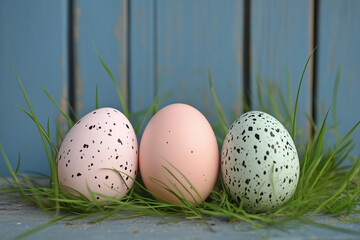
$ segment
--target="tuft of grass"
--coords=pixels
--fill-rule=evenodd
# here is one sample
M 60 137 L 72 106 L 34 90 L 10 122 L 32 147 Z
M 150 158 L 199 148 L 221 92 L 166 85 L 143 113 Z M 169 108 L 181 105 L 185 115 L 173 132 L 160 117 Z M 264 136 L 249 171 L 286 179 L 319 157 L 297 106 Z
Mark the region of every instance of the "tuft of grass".
M 338 136 L 337 144 L 330 148 L 326 147 L 327 118 L 330 113 L 330 107 L 320 127 L 316 126 L 308 115 L 308 119 L 314 126 L 315 132 L 312 138 L 297 145 L 300 161 L 300 174 L 297 188 L 291 199 L 285 204 L 267 212 L 252 212 L 245 209 L 242 204 L 238 204 L 229 197 L 220 178 L 217 185 L 206 201 L 199 202 L 200 197 L 199 193 L 183 173 L 167 160 L 163 168 L 168 175 L 167 182 L 162 182 L 156 179 L 152 179 L 155 183 L 159 184 L 176 197 L 182 204 L 175 204 L 167 202 L 146 189 L 139 175 L 134 179 L 135 185 L 121 200 L 90 191 L 92 202 L 75 190 L 60 186 L 57 180 L 56 161 L 57 145 L 51 141 L 50 135 L 49 120 L 46 126 L 42 126 L 39 121 L 18 75 L 14 70 L 18 82 L 27 103 L 28 109 L 20 108 L 34 123 L 38 130 L 45 149 L 51 174 L 48 178 L 51 186 L 39 184 L 39 176 L 26 175 L 19 172 L 21 160 L 20 154 L 15 170 L 11 165 L 3 148 L 0 143 L 0 153 L 5 162 L 12 179 L 0 175 L 0 181 L 6 184 L 0 188 L 6 195 L 23 199 L 32 203 L 47 213 L 54 215 L 54 219 L 47 223 L 18 236 L 25 237 L 58 221 L 65 221 L 69 222 L 91 217 L 90 223 L 96 223 L 109 218 L 131 218 L 141 216 L 182 216 L 184 220 L 197 219 L 205 222 L 210 217 L 222 217 L 228 219 L 229 223 L 247 222 L 256 230 L 261 228 L 274 227 L 281 227 L 293 220 L 306 224 L 313 224 L 330 228 L 336 227 L 317 223 L 313 218 L 317 214 L 324 214 L 341 217 L 345 221 L 359 222 L 360 216 L 343 218 L 352 213 L 360 213 L 359 205 L 360 201 L 360 155 L 347 165 L 345 160 L 351 158 L 354 145 L 351 135 L 358 126 L 360 121 L 343 137 Z M 306 63 L 299 84 L 296 97 L 293 101 L 288 77 L 287 84 L 287 93 L 283 94 L 278 86 L 269 82 L 267 86 L 258 75 L 256 90 L 259 104 L 263 111 L 272 112 L 290 131 L 293 138 L 302 131 L 296 127 L 297 106 L 303 77 L 311 54 Z M 120 88 L 110 70 L 100 56 L 99 52 L 95 49 L 101 63 L 116 87 L 124 113 L 131 120 L 137 134 L 139 134 L 147 119 L 157 112 L 158 106 L 164 102 L 169 94 L 161 98 L 159 88 L 152 104 L 142 111 L 135 113 L 129 112 Z M 230 126 L 230 122 L 223 110 L 212 83 L 211 74 L 209 70 L 209 86 L 219 120 L 218 124 L 213 126 L 220 146 Z M 69 126 L 73 125 L 72 119 L 68 115 L 55 101 L 43 87 L 44 92 L 68 121 Z M 99 108 L 98 89 L 96 85 L 95 100 L 95 107 Z M 96 196 L 101 196 L 106 202 L 96 201 Z M 185 194 L 189 195 L 193 201 L 185 200 Z M 178 176 L 184 178 L 185 182 L 180 180 Z M 333 116 L 336 108 L 332 107 Z M 336 87 L 340 83 L 336 79 Z M 120 178 L 125 173 L 119 173 Z M 295 105 L 289 104 L 295 101 Z M 270 106 L 264 105 L 269 102 Z

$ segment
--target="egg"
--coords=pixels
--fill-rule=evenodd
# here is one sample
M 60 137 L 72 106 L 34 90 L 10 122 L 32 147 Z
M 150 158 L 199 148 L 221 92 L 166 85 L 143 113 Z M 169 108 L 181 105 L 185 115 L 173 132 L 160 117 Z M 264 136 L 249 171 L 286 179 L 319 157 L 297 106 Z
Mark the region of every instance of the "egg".
M 207 119 L 196 109 L 189 105 L 180 103 L 176 103 L 164 107 L 153 116 L 147 125 L 142 136 L 140 144 L 139 163 L 140 174 L 146 187 L 157 199 L 177 204 L 181 204 L 187 201 L 194 203 L 199 203 L 207 198 L 214 187 L 218 177 L 220 165 L 218 147 L 215 135 Z
M 89 113 L 79 120 L 70 130 L 65 137 L 61 145 L 57 155 L 57 166 L 58 180 L 61 185 L 63 190 L 73 192 L 71 189 L 78 191 L 90 200 L 95 200 L 90 196 L 93 191 L 96 200 L 101 201 L 106 199 L 98 194 L 120 199 L 127 193 L 134 183 L 138 168 L 138 148 L 137 139 L 133 128 L 126 116 L 116 109 L 110 108 L 100 108 Z
M 256 211 L 267 211 L 283 204 L 291 198 L 296 189 L 299 177 L 299 161 L 297 151 L 294 143 L 290 135 L 283 125 L 277 119 L 266 113 L 258 111 L 250 111 L 240 116 L 231 126 L 224 140 L 221 153 L 221 172 L 224 185 L 229 194 L 238 202 L 243 204 L 244 208 Z

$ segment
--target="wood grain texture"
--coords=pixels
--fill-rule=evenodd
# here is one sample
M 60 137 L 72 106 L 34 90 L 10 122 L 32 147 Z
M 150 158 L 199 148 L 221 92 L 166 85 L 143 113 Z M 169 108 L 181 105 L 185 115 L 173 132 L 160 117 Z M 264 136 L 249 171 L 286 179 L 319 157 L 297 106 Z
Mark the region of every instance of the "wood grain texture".
M 0 132 L 0 142 L 3 146 L 12 165 L 16 167 L 19 152 L 21 152 L 21 166 L 20 171 L 35 171 L 49 174 L 48 164 L 40 136 L 35 125 L 17 106 L 28 108 L 16 79 L 11 64 L 16 69 L 22 81 L 41 124 L 46 125 L 49 118 L 51 134 L 55 142 L 55 121 L 59 116 L 58 111 L 43 92 L 40 83 L 44 86 L 59 104 L 62 96 L 66 97 L 67 93 L 67 41 L 66 36 L 67 14 L 67 1 L 21 1 L 5 0 L 0 2 Z M 8 174 L 3 158 L 0 156 L 0 174 Z
M 266 101 L 266 97 L 265 93 L 272 89 L 267 86 L 270 82 L 276 85 L 283 92 L 286 104 L 291 105 L 295 104 L 295 99 L 300 79 L 307 59 L 310 53 L 309 47 L 310 29 L 309 31 L 310 11 L 310 1 L 251 1 L 251 8 L 251 85 L 253 101 L 253 109 L 260 109 L 260 102 L 256 92 L 257 82 L 260 76 L 264 84 L 261 88 L 264 105 L 268 107 L 270 113 L 274 113 L 274 109 L 269 101 Z M 298 115 L 298 125 L 302 130 L 302 135 L 306 136 L 307 122 L 305 113 L 309 112 L 308 107 L 310 98 L 309 93 L 309 80 L 307 72 L 304 78 L 299 100 Z M 292 97 L 288 99 L 287 82 L 287 78 L 290 80 Z M 281 121 L 285 122 L 286 116 L 285 111 L 280 111 L 282 117 Z M 279 96 L 274 92 L 276 100 L 280 103 Z M 290 129 L 288 124 L 286 127 Z M 281 103 L 279 107 L 281 110 Z
M 95 98 L 96 84 L 99 88 L 99 107 L 113 107 L 121 109 L 120 102 L 113 83 L 98 59 L 94 47 L 95 45 L 104 61 L 111 71 L 118 82 L 126 99 L 128 99 L 128 59 L 127 50 L 128 44 L 127 39 L 128 29 L 128 12 L 126 0 L 121 1 L 113 0 L 100 3 L 94 0 L 88 1 L 79 0 L 75 2 L 74 43 L 75 55 L 76 106 L 78 118 L 95 109 Z
M 178 1 L 168 1 L 158 0 L 157 5 L 157 25 L 156 44 L 157 52 L 157 76 L 160 80 L 162 94 L 172 90 L 171 98 L 165 103 L 181 102 L 190 104 L 198 109 L 212 122 L 217 121 L 216 113 L 209 89 L 208 78 L 208 72 L 210 68 L 216 92 L 229 118 L 234 110 L 237 117 L 242 108 L 242 84 L 241 80 L 242 72 L 242 1 L 190 1 L 186 0 Z
M 306 240 L 310 239 L 317 240 L 327 239 L 338 240 L 359 240 L 358 235 L 349 233 L 350 231 L 357 232 L 360 226 L 360 223 L 341 221 L 336 217 L 320 215 L 314 216 L 313 221 L 323 224 L 331 224 L 332 227 L 338 227 L 348 231 L 337 231 L 327 227 L 323 227 L 309 224 L 307 225 L 295 220 L 283 225 L 254 230 L 252 226 L 244 221 L 232 222 L 225 218 L 221 217 L 213 217 L 207 220 L 205 225 L 203 220 L 187 220 L 183 217 L 179 216 L 163 216 L 159 217 L 139 216 L 132 218 L 109 218 L 99 222 L 93 223 L 89 223 L 90 221 L 97 220 L 99 216 L 91 216 L 84 218 L 71 221 L 64 220 L 56 222 L 45 228 L 30 235 L 26 239 L 33 239 L 44 240 L 51 239 L 55 240 L 72 239 L 85 239 L 89 240 L 106 239 L 138 239 L 161 240 L 169 239 L 176 240 L 181 240 L 185 239 L 192 240 L 206 239 L 208 240 L 229 239 L 246 240 L 250 239 L 255 240 L 272 239 Z M 25 204 L 19 199 L 2 196 L 0 192 L 0 210 L 2 219 L 0 222 L 0 228 L 2 231 L 2 240 L 14 239 L 18 235 L 47 223 L 53 219 L 53 215 L 47 214 L 35 206 Z M 122 216 L 126 216 L 127 212 L 122 212 Z
M 111 79 L 101 65 L 94 48 L 95 44 L 105 62 L 116 78 L 132 112 L 137 112 L 151 105 L 159 86 L 161 97 L 171 90 L 172 96 L 160 106 L 176 102 L 188 103 L 200 110 L 212 124 L 217 122 L 216 111 L 209 91 L 208 70 L 211 70 L 215 90 L 226 113 L 232 120 L 240 115 L 243 108 L 244 37 L 244 1 L 192 0 L 169 1 L 165 0 L 110 0 L 102 2 L 91 0 L 74 0 L 73 39 L 71 43 L 74 49 L 75 100 L 78 118 L 95 108 L 95 88 L 99 86 L 99 107 L 109 106 L 121 109 L 120 102 Z M 55 121 L 59 116 L 58 111 L 44 94 L 39 83 L 41 82 L 54 98 L 66 109 L 66 103 L 61 96 L 67 97 L 69 90 L 68 77 L 68 1 L 51 2 L 42 0 L 26 1 L 2 0 L 0 4 L 0 140 L 14 166 L 17 162 L 18 152 L 22 154 L 22 171 L 34 170 L 48 173 L 48 168 L 40 138 L 35 126 L 16 106 L 27 106 L 8 61 L 17 69 L 42 124 L 50 119 L 52 135 L 55 134 Z M 307 127 L 305 114 L 312 112 L 312 81 L 317 80 L 316 117 L 320 123 L 328 107 L 333 104 L 333 88 L 338 70 L 341 70 L 336 109 L 340 136 L 344 135 L 360 118 L 360 112 L 357 106 L 359 100 L 360 52 L 360 33 L 358 25 L 360 21 L 360 2 L 353 0 L 338 1 L 334 0 L 318 1 L 318 44 L 315 79 L 311 78 L 312 62 L 306 72 L 300 95 L 298 114 L 298 124 L 305 138 Z M 298 85 L 306 61 L 313 47 L 313 29 L 315 21 L 313 0 L 303 1 L 268 1 L 252 0 L 250 4 L 250 84 L 254 110 L 260 106 L 256 91 L 256 77 L 261 76 L 265 86 L 271 81 L 283 92 L 286 104 L 293 105 Z M 287 78 L 290 80 L 292 98 L 287 96 Z M 0 159 L 0 173 L 7 173 L 4 162 Z M 354 134 L 356 143 L 360 144 L 359 129 Z M 335 124 L 331 114 L 328 126 Z M 279 119 L 284 121 L 287 117 L 284 111 L 280 111 L 284 119 Z M 262 87 L 263 92 L 269 91 L 269 87 Z M 264 105 L 268 107 L 272 104 L 265 100 Z M 354 153 L 360 153 L 358 146 Z M 261 98 L 266 99 L 265 93 Z
M 360 2 L 355 0 L 337 1 L 332 0 L 328 1 L 320 1 L 319 8 L 319 32 L 318 55 L 318 92 L 318 119 L 322 121 L 330 105 L 332 110 L 336 109 L 336 117 L 334 122 L 334 115 L 330 112 L 328 126 L 331 127 L 337 122 L 339 129 L 339 137 L 343 137 L 360 119 L 360 112 L 359 105 L 360 97 L 359 93 L 360 87 L 360 70 L 359 66 L 360 58 L 360 48 L 359 44 L 360 40 L 359 21 L 360 23 Z M 354 139 L 357 144 L 354 153 L 360 155 L 360 131 L 358 128 L 353 135 Z M 334 91 L 336 76 L 339 71 L 340 79 L 338 90 L 337 104 L 333 104 L 334 96 Z M 329 145 L 335 143 L 336 135 L 328 134 Z

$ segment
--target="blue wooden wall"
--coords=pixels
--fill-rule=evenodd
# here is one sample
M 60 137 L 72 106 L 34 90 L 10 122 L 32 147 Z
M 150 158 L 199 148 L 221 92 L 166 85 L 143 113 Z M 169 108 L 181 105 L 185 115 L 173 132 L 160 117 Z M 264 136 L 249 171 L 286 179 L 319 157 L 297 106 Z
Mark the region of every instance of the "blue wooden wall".
M 20 151 L 22 160 L 21 171 L 49 172 L 45 153 L 34 123 L 17 107 L 26 105 L 12 69 L 13 65 L 22 80 L 41 123 L 45 125 L 49 118 L 51 133 L 54 139 L 56 129 L 55 122 L 59 120 L 61 128 L 66 128 L 65 121 L 43 92 L 42 84 L 63 108 L 67 108 L 66 99 L 70 99 L 79 117 L 95 108 L 95 92 L 98 85 L 100 106 L 121 107 L 113 84 L 97 58 L 94 48 L 95 44 L 105 62 L 114 74 L 132 111 L 139 111 L 150 105 L 159 87 L 161 96 L 171 91 L 171 95 L 163 105 L 175 102 L 183 102 L 193 105 L 205 114 L 211 123 L 217 123 L 216 113 L 208 86 L 208 72 L 210 68 L 215 89 L 227 115 L 232 118 L 241 114 L 244 109 L 243 99 L 251 98 L 251 109 L 258 109 L 261 104 L 256 96 L 259 79 L 263 82 L 262 88 L 270 88 L 269 83 L 280 88 L 287 95 L 287 88 L 295 96 L 304 65 L 314 46 L 318 47 L 306 73 L 300 97 L 299 125 L 305 136 L 310 130 L 304 114 L 312 115 L 318 123 L 323 119 L 328 108 L 333 102 L 333 95 L 336 76 L 340 73 L 335 119 L 339 125 L 340 135 L 344 135 L 360 118 L 360 110 L 358 106 L 360 99 L 360 1 L 354 0 L 279 1 L 253 0 L 179 0 L 175 1 L 161 0 L 110 0 L 106 1 L 84 0 L 49 1 L 45 0 L 0 0 L 0 141 L 14 167 Z M 357 145 L 354 153 L 359 155 L 360 129 L 353 134 Z M 8 175 L 4 162 L 0 156 L 0 173 Z M 335 124 L 331 117 L 328 126 Z M 330 139 L 329 144 L 336 142 Z M 265 101 L 266 106 L 272 105 Z

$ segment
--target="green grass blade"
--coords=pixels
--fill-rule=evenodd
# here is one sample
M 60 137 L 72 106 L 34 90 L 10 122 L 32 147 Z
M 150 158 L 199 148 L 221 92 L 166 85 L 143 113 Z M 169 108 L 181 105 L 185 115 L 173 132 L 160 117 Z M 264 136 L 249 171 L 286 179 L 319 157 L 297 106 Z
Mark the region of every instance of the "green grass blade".
M 262 77 L 258 71 L 257 70 L 256 81 L 256 93 L 257 97 L 260 107 L 261 110 L 265 112 L 269 112 L 269 110 L 265 105 L 263 100 L 262 93 L 261 89 L 266 89 L 262 80 Z
M 129 119 L 130 117 L 130 113 L 128 109 L 127 103 L 123 94 L 118 83 L 112 73 L 103 60 L 100 55 L 100 54 L 95 46 L 94 47 L 94 48 L 99 59 L 102 65 L 110 77 L 112 81 L 115 86 L 117 93 L 119 97 L 123 112 L 125 116 Z
M 228 119 L 226 115 L 223 110 L 214 90 L 212 81 L 210 69 L 208 72 L 208 76 L 210 89 L 211 95 L 214 102 L 217 113 L 221 128 L 222 128 L 222 134 L 225 136 L 227 132 L 230 127 L 230 124 Z
M 293 106 L 293 98 L 292 93 L 291 82 L 289 70 L 288 64 L 285 69 L 286 69 L 286 87 L 288 106 L 290 109 L 292 113 L 293 109 L 292 111 Z
M 69 124 L 69 125 L 71 128 L 74 124 L 72 120 L 68 114 L 66 114 L 64 110 L 58 105 L 54 99 L 45 88 L 42 84 L 41 86 L 43 90 L 47 96 L 56 107 L 67 120 Z
M 1 155 L 2 155 L 6 165 L 16 185 L 20 186 L 20 181 L 18 180 L 16 172 L 14 171 L 10 163 L 9 159 L 8 159 L 4 149 L 3 148 L 1 144 L 0 145 L 0 149 Z M 19 186 L 19 190 L 21 189 Z
M 21 160 L 21 156 L 20 152 L 19 152 L 17 165 L 15 171 L 16 175 L 17 174 L 20 168 Z
M 293 116 L 292 128 L 291 135 L 294 141 L 295 141 L 295 135 L 296 123 L 297 109 L 300 92 L 303 79 L 309 62 L 316 49 L 316 46 L 313 51 L 311 53 L 307 60 L 304 68 L 303 71 L 299 84 L 296 97 L 294 109 Z
M 53 174 L 55 167 L 51 162 L 49 150 L 46 143 L 45 136 L 47 134 L 43 134 L 42 130 L 43 128 L 39 122 L 35 114 L 35 112 L 31 104 L 24 87 L 15 69 L 13 68 L 16 78 L 21 89 L 24 97 L 30 110 L 31 114 L 38 129 L 43 143 L 48 161 L 50 169 L 50 170 Z M 55 177 L 54 175 L 53 177 Z
M 53 148 L 56 152 L 58 151 L 57 148 L 56 143 L 55 145 L 47 134 L 44 128 L 42 127 L 44 126 L 39 125 L 39 130 L 43 136 L 47 141 Z M 36 125 L 36 119 L 27 111 L 23 108 L 19 106 L 18 105 L 19 109 L 21 109 Z
M 66 104 L 69 110 L 70 115 L 71 114 L 73 121 L 73 122 L 77 122 L 78 120 L 77 115 L 73 107 L 68 100 L 64 100 L 66 101 Z
M 98 109 L 99 108 L 98 97 L 98 85 L 96 85 L 95 101 L 95 108 Z
M 306 172 L 306 176 L 314 176 L 314 172 L 316 171 L 319 164 L 320 164 L 322 151 L 324 137 L 326 129 L 326 123 L 330 108 L 329 108 L 321 126 L 320 131 L 318 134 L 317 138 L 313 144 L 311 150 L 310 148 L 308 159 L 312 161 L 311 162 L 308 169 L 308 172 Z M 316 183 L 316 181 L 314 181 L 310 188 L 312 190 Z
M 166 170 L 176 182 L 178 182 L 181 186 L 191 197 L 195 203 L 198 203 L 198 200 L 196 200 L 192 193 L 189 190 L 174 174 L 175 173 L 173 173 L 166 167 L 162 165 L 162 168 Z M 181 193 L 183 192 L 179 189 L 177 190 Z M 173 186 L 176 186 L 174 183 Z M 184 198 L 186 197 L 183 194 Z M 171 183 L 173 182 L 171 181 L 170 181 Z
M 335 149 L 324 166 L 319 173 L 316 178 L 311 187 L 312 189 L 322 175 L 326 168 L 330 163 L 336 153 L 340 147 L 353 132 L 357 128 L 360 123 L 360 120 L 346 135 L 340 142 Z
M 191 187 L 192 189 L 196 194 L 199 199 L 202 199 L 200 194 L 199 193 L 196 189 L 195 187 L 185 175 L 177 168 L 171 163 L 165 159 L 164 159 L 174 170 L 175 168 L 175 171 L 179 173 Z
M 333 127 L 335 130 L 335 136 L 338 142 L 342 139 L 341 138 L 338 131 L 338 124 L 339 124 L 337 116 L 337 103 L 340 80 L 341 72 L 340 66 L 337 70 L 334 87 L 333 91 L 332 104 L 332 111 Z

